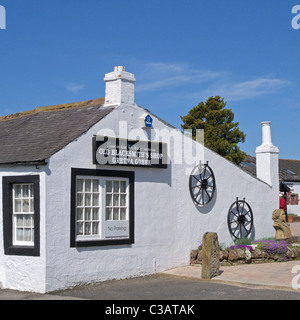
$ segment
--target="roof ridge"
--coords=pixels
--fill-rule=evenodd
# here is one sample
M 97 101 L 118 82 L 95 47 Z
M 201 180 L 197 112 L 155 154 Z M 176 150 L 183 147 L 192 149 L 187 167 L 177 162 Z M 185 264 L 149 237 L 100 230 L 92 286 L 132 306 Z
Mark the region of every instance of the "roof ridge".
M 300 160 L 288 159 L 280 159 L 278 160 L 291 161 L 295 161 L 300 162 Z
M 279 158 L 279 160 L 287 161 L 291 161 L 300 162 L 300 160 L 292 159 L 285 159 Z M 249 156 L 251 158 L 256 159 L 256 156 L 248 155 L 247 153 L 247 157 Z M 246 159 L 243 161 L 247 161 L 247 158 Z M 248 158 L 248 160 L 252 160 L 250 159 Z

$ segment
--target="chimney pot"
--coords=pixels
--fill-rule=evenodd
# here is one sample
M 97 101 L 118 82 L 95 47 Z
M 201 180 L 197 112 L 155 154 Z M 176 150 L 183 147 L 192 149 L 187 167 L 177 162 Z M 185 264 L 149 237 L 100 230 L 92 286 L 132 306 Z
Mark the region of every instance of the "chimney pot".
M 125 67 L 123 66 L 115 66 L 114 69 L 114 71 L 125 71 Z
M 270 126 L 271 122 L 269 121 L 263 121 L 265 122 L 261 122 L 262 128 L 262 144 L 258 147 L 256 149 L 256 153 L 265 153 L 263 152 L 272 153 L 279 153 L 279 151 L 277 147 L 272 144 L 271 132 L 271 128 Z

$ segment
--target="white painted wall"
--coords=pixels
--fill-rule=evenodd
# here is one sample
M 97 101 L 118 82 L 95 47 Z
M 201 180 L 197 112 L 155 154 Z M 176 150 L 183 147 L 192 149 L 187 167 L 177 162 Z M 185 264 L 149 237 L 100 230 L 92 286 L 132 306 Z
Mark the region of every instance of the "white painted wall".
M 1 165 L 0 170 L 0 180 L 2 181 L 3 176 L 34 175 L 40 175 L 40 257 L 4 255 L 3 228 L 3 214 L 0 215 L 0 225 L 2 226 L 0 229 L 0 282 L 2 288 L 6 288 L 23 291 L 38 292 L 44 293 L 46 289 L 46 283 L 45 285 L 46 277 L 45 270 L 46 264 L 45 245 L 45 219 L 46 205 L 45 182 L 45 172 L 42 171 L 46 168 L 37 169 L 34 167 L 17 167 L 13 166 L 4 168 Z M 3 213 L 3 206 L 2 197 L 3 193 L 2 188 L 2 182 L 0 185 L 0 212 Z
M 46 291 L 69 287 L 82 283 L 146 275 L 189 263 L 190 251 L 201 243 L 203 234 L 208 231 L 217 231 L 220 243 L 228 243 L 232 242 L 227 225 L 227 215 L 230 205 L 235 201 L 236 197 L 245 198 L 252 208 L 254 215 L 254 237 L 274 236 L 272 213 L 278 206 L 278 184 L 274 183 L 272 187 L 246 173 L 236 166 L 210 150 L 205 149 L 204 160 L 208 161 L 215 174 L 217 188 L 214 199 L 205 208 L 199 208 L 194 205 L 189 194 L 189 174 L 195 164 L 191 166 L 175 164 L 173 150 L 171 150 L 171 163 L 167 169 L 153 169 L 126 167 L 96 166 L 102 169 L 135 170 L 135 243 L 131 245 L 108 246 L 85 248 L 70 248 L 70 204 L 71 168 L 96 168 L 92 163 L 92 136 L 98 133 L 103 133 L 103 128 L 113 128 L 118 136 L 124 136 L 124 132 L 141 128 L 139 119 L 146 111 L 140 107 L 127 105 L 124 109 L 121 105 L 79 138 L 51 157 L 47 168 L 46 183 L 46 262 Z M 154 116 L 153 129 L 171 129 Z M 123 126 L 118 133 L 118 123 L 123 120 Z M 144 135 L 141 139 L 147 138 L 147 131 L 143 131 Z M 186 143 L 191 143 L 192 139 L 186 138 Z M 181 132 L 176 133 L 182 137 Z

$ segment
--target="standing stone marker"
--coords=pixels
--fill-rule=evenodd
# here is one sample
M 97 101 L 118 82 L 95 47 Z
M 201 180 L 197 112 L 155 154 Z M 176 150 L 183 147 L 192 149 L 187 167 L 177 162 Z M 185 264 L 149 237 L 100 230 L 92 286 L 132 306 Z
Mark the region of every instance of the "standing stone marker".
M 208 232 L 203 235 L 202 246 L 202 278 L 205 279 L 210 279 L 219 275 L 220 264 L 219 259 L 219 245 L 217 233 L 212 232 Z

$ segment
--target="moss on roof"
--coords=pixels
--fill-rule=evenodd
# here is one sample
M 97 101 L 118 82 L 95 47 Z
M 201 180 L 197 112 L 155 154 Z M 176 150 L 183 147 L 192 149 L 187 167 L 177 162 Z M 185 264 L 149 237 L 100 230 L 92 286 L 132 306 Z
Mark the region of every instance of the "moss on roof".
M 56 111 L 69 109 L 74 108 L 80 108 L 87 107 L 104 104 L 105 99 L 103 98 L 99 98 L 97 99 L 89 100 L 85 101 L 62 104 L 50 106 L 37 107 L 37 108 L 26 111 L 16 113 L 0 117 L 0 121 L 5 121 L 17 118 L 24 116 L 31 115 L 35 113 L 51 111 Z

